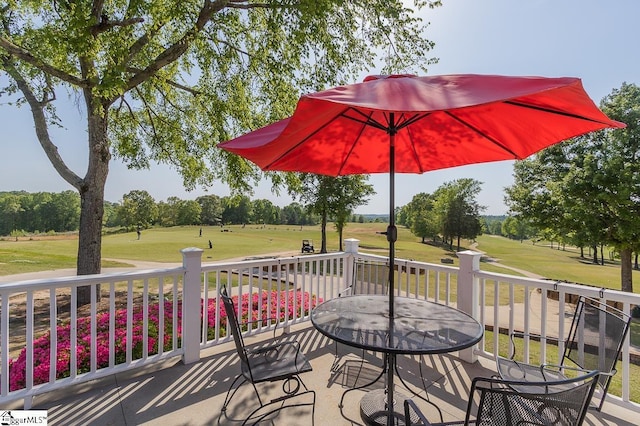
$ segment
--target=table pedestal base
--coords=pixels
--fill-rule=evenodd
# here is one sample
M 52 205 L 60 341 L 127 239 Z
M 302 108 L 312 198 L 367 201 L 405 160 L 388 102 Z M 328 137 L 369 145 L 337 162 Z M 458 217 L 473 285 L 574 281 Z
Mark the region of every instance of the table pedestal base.
M 380 389 L 371 391 L 365 394 L 361 400 L 361 414 L 362 418 L 367 425 L 382 426 L 387 426 L 388 422 L 387 398 L 387 394 L 384 389 Z M 405 425 L 404 408 L 404 400 L 409 398 L 403 394 L 396 391 L 394 394 L 394 405 L 392 414 L 394 418 L 392 424 L 395 425 Z M 411 423 L 418 423 L 420 419 L 412 412 Z

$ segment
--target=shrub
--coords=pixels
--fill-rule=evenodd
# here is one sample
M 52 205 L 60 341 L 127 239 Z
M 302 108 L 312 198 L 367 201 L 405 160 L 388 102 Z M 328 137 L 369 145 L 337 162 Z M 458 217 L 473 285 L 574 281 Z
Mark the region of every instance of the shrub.
M 246 321 L 251 310 L 253 320 L 263 318 L 263 325 L 267 325 L 269 318 L 277 318 L 282 321 L 300 314 L 303 308 L 307 311 L 317 303 L 315 296 L 300 292 L 274 292 L 244 294 L 241 301 L 241 315 L 240 322 Z M 50 374 L 50 352 L 51 334 L 50 330 L 33 342 L 34 385 L 48 383 Z M 82 317 L 77 320 L 77 335 L 76 348 L 77 370 L 79 374 L 90 371 L 91 355 L 91 317 Z M 56 379 L 70 376 L 71 356 L 71 323 L 56 326 L 57 346 Z M 110 313 L 106 312 L 97 315 L 96 332 L 97 369 L 109 367 L 109 343 Z M 114 342 L 115 352 L 115 364 L 125 363 L 127 351 L 126 331 L 127 327 L 127 309 L 120 309 L 115 312 Z M 139 359 L 143 357 L 144 319 L 143 306 L 136 305 L 132 315 L 132 359 Z M 20 352 L 18 357 L 9 361 L 10 392 L 25 388 L 26 384 L 26 348 Z M 160 303 L 149 303 L 147 341 L 149 355 L 158 354 Z M 162 304 L 164 312 L 163 350 L 171 350 L 173 338 L 172 329 L 174 312 L 172 302 L 166 301 Z M 207 334 L 209 338 L 214 338 L 216 318 L 216 300 L 210 299 L 207 308 L 208 327 Z M 226 336 L 226 313 L 221 309 L 220 324 L 221 336 Z M 178 303 L 178 340 L 182 334 L 182 320 L 181 303 Z M 238 296 L 233 296 L 234 303 L 238 304 Z M 296 308 L 294 312 L 294 299 Z

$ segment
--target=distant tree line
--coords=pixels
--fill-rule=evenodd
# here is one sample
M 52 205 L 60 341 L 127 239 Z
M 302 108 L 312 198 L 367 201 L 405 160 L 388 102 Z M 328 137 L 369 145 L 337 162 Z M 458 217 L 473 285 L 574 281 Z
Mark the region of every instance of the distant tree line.
M 522 241 L 537 237 L 537 231 L 528 221 L 518 217 L 508 215 L 494 216 L 489 215 L 487 216 L 482 216 L 481 221 L 482 229 L 484 234 L 503 236 L 512 239 Z
M 80 214 L 80 198 L 77 192 L 68 190 L 58 193 L 39 192 L 35 193 L 28 193 L 23 191 L 9 192 L 0 192 L 0 235 L 9 235 L 21 231 L 33 233 L 42 232 L 65 232 L 78 230 Z
M 105 202 L 104 226 L 132 230 L 139 226 L 143 228 L 154 226 L 213 225 L 250 224 L 318 225 L 321 216 L 310 212 L 308 207 L 296 202 L 280 207 L 265 199 L 252 200 L 246 196 L 227 196 L 205 195 L 192 200 L 184 200 L 177 197 L 170 197 L 165 201 L 157 202 L 146 190 L 135 190 L 123 195 L 121 202 Z M 80 213 L 80 196 L 74 191 L 64 191 L 59 193 L 14 191 L 12 192 L 0 192 L 0 235 L 18 235 L 24 233 L 73 232 L 78 230 Z M 349 214 L 347 221 L 362 223 L 377 220 L 361 215 Z
M 482 233 L 482 225 L 479 214 L 486 208 L 478 204 L 476 197 L 480 190 L 481 182 L 471 179 L 460 179 L 441 185 L 433 194 L 421 193 L 415 195 L 410 203 L 398 209 L 397 214 L 397 222 L 408 227 L 414 235 L 421 238 L 423 243 L 430 239 L 435 242 L 440 238 L 445 243 L 453 250 L 454 240 L 459 250 L 461 238 L 468 239 L 474 239 Z

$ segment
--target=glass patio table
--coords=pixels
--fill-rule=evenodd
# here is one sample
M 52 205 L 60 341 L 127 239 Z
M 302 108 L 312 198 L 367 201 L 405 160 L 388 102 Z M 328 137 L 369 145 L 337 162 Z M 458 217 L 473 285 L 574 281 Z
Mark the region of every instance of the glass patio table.
M 383 353 L 385 358 L 384 370 L 380 377 L 387 373 L 386 387 L 382 390 L 369 391 L 362 399 L 360 405 L 362 417 L 368 424 L 379 425 L 391 425 L 404 424 L 403 395 L 394 393 L 393 376 L 396 369 L 396 354 L 425 355 L 455 352 L 472 346 L 481 340 L 484 327 L 469 315 L 452 307 L 424 300 L 402 297 L 395 297 L 393 319 L 389 315 L 389 297 L 382 295 L 358 295 L 337 298 L 326 301 L 314 308 L 311 314 L 311 320 L 314 326 L 319 332 L 333 340 L 357 348 Z M 392 407 L 388 407 L 388 399 L 393 401 Z

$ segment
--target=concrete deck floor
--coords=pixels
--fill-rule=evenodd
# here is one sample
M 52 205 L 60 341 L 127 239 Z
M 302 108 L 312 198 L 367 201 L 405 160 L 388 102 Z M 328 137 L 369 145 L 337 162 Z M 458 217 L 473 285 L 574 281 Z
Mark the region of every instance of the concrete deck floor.
M 199 362 L 184 366 L 179 359 L 165 361 L 155 366 L 116 375 L 39 396 L 34 399 L 33 409 L 47 409 L 49 425 L 240 425 L 246 416 L 258 405 L 252 386 L 245 384 L 234 397 L 226 413 L 221 414 L 221 409 L 228 387 L 239 371 L 239 363 L 232 344 L 225 344 L 203 352 Z M 283 339 L 295 339 L 300 342 L 304 353 L 309 357 L 314 370 L 301 376 L 307 386 L 316 391 L 315 423 L 312 423 L 312 409 L 308 406 L 285 409 L 260 424 L 284 426 L 295 425 L 361 425 L 360 400 L 367 391 L 384 387 L 382 380 L 367 388 L 348 393 L 342 411 L 338 406 L 342 393 L 356 383 L 364 384 L 380 372 L 381 356 L 365 352 L 366 361 L 360 370 L 362 351 L 339 345 L 339 367 L 335 373 L 331 371 L 336 347 L 334 343 L 314 330 L 310 323 L 295 326 Z M 494 375 L 493 361 L 481 359 L 477 364 L 467 364 L 452 354 L 420 358 L 398 357 L 399 373 L 413 390 L 424 397 L 425 393 L 420 376 L 420 363 L 429 399 L 442 409 L 445 421 L 463 420 L 472 377 Z M 590 409 L 585 425 L 635 425 L 640 415 L 607 402 L 601 414 Z M 258 388 L 267 401 L 282 394 L 280 384 L 264 384 Z M 427 403 L 413 397 L 430 420 L 438 421 L 437 411 Z M 270 333 L 248 338 L 246 344 L 259 344 L 273 337 Z M 307 395 L 297 398 L 297 402 L 309 402 L 311 398 Z M 399 384 L 397 391 L 410 395 L 403 385 Z

